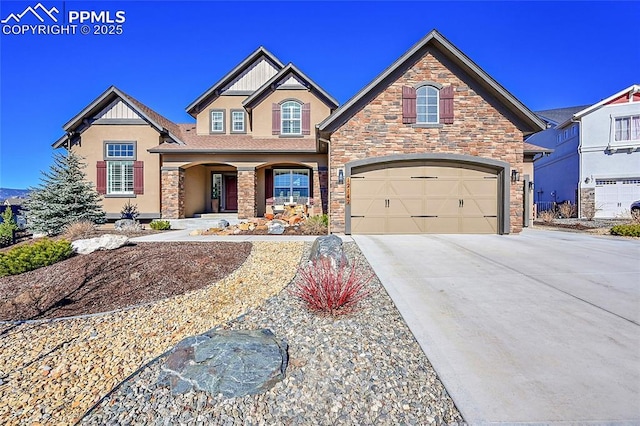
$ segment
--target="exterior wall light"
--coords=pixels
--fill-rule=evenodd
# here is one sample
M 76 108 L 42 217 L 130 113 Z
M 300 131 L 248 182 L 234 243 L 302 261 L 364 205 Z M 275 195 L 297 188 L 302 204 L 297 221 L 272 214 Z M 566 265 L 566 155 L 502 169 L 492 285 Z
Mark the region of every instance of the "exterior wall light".
M 339 170 L 338 168 L 338 184 L 344 184 L 344 169 L 340 168 Z
M 520 175 L 518 171 L 514 169 L 511 172 L 511 179 L 512 183 L 514 183 L 520 180 Z

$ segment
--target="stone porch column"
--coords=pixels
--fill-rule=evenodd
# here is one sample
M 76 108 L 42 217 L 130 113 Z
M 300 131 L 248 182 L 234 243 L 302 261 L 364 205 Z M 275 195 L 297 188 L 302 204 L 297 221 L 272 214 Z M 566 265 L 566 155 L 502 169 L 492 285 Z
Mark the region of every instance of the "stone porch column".
M 328 166 L 318 166 L 319 187 L 320 191 L 316 195 L 314 186 L 314 198 L 319 198 L 318 209 L 317 214 L 324 214 L 328 213 Z
M 238 219 L 245 219 L 255 217 L 257 213 L 256 202 L 257 176 L 255 167 L 238 167 Z
M 321 176 L 318 167 L 314 166 L 312 169 L 312 182 L 313 202 L 313 206 L 309 213 L 311 215 L 317 215 L 322 213 L 321 185 L 320 180 Z
M 184 180 L 184 169 L 177 167 L 161 167 L 161 215 L 163 219 L 181 219 L 185 217 L 184 200 L 185 195 Z

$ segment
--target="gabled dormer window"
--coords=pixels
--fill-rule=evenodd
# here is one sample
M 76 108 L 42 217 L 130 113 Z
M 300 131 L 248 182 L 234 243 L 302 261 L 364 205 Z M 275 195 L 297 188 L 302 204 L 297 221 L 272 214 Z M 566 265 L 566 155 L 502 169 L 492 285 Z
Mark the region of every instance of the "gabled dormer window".
M 310 112 L 311 108 L 310 103 L 302 103 L 296 100 L 287 100 L 279 104 L 274 103 L 272 107 L 272 135 L 293 136 L 310 135 L 310 130 L 311 115 Z
M 211 110 L 210 113 L 210 123 L 211 121 L 210 130 L 211 133 L 224 133 L 225 129 L 224 128 L 224 124 L 225 110 Z
M 281 106 L 281 135 L 302 135 L 302 105 L 295 101 L 286 101 Z

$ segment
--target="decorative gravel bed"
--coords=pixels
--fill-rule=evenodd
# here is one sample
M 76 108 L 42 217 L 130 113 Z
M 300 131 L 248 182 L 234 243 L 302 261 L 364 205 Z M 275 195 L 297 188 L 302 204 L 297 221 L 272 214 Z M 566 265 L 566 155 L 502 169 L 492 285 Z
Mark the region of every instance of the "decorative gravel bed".
M 279 293 L 294 277 L 304 246 L 301 242 L 255 242 L 247 259 L 238 269 L 222 280 L 195 291 L 149 304 L 102 315 L 62 320 L 49 320 L 18 324 L 0 323 L 0 424 L 73 424 L 97 401 L 139 368 L 168 350 L 185 337 L 202 333 L 264 303 L 269 298 Z
M 163 357 L 151 363 L 113 392 L 83 418 L 82 423 L 92 425 L 113 424 L 202 424 L 225 425 L 255 424 L 316 425 L 351 424 L 456 424 L 464 421 L 432 367 L 381 284 L 375 277 L 370 284 L 376 292 L 362 304 L 360 311 L 336 319 L 309 312 L 285 290 L 240 318 L 227 323 L 222 327 L 233 329 L 269 328 L 280 338 L 288 340 L 290 360 L 285 379 L 264 394 L 230 399 L 197 391 L 172 396 L 170 389 L 156 384 Z M 354 243 L 346 243 L 349 258 L 368 268 L 366 261 Z

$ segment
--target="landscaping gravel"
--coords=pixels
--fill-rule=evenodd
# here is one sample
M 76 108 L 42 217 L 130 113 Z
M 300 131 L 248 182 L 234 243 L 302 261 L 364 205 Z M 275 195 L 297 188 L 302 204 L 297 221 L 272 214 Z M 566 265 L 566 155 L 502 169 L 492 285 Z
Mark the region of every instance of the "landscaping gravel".
M 149 364 L 111 393 L 83 418 L 81 423 L 89 425 L 116 424 L 185 424 L 240 425 L 283 424 L 287 425 L 380 424 L 456 424 L 464 421 L 412 334 L 379 281 L 375 277 L 369 285 L 376 292 L 364 301 L 357 312 L 342 317 L 334 318 L 310 312 L 285 290 L 245 315 L 221 326 L 230 329 L 271 329 L 278 338 L 284 338 L 289 344 L 289 363 L 285 379 L 263 394 L 230 399 L 200 391 L 193 391 L 180 395 L 173 395 L 167 386 L 158 385 L 157 381 L 164 356 Z M 346 243 L 349 260 L 371 269 L 354 243 Z
M 185 337 L 202 333 L 264 303 L 269 298 L 278 293 L 293 279 L 305 245 L 298 242 L 255 242 L 247 259 L 238 269 L 222 280 L 195 291 L 148 304 L 105 314 L 61 320 L 47 320 L 24 323 L 0 323 L 0 425 L 29 424 L 74 424 L 97 401 L 139 368 L 168 350 Z M 176 408 L 169 403 L 166 408 L 161 406 L 155 414 L 160 420 L 168 410 Z M 126 415 L 135 415 L 136 410 L 123 407 Z

